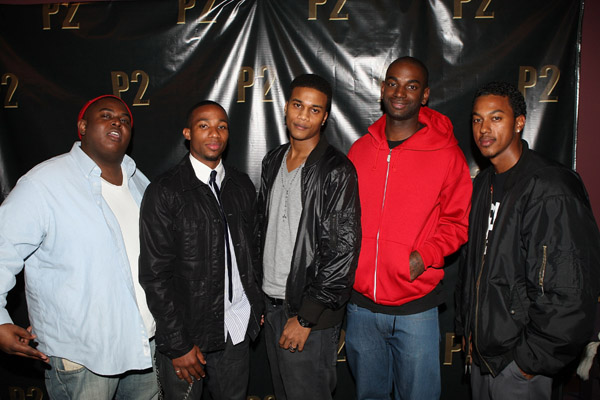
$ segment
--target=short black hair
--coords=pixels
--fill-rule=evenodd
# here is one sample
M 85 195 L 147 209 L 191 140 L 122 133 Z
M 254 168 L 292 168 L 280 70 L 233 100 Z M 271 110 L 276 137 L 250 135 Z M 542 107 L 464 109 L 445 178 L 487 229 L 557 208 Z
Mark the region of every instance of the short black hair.
M 474 96 L 473 105 L 478 97 L 489 95 L 493 95 L 507 97 L 515 118 L 521 115 L 526 116 L 526 103 L 524 97 L 515 85 L 507 82 L 495 81 L 486 84 L 479 89 Z
M 414 57 L 410 56 L 404 56 L 396 59 L 388 66 L 388 70 L 394 64 L 404 62 L 409 63 L 416 66 L 422 70 L 424 76 L 424 80 L 423 84 L 425 88 L 429 87 L 428 81 L 429 79 L 429 73 L 428 69 L 424 63 L 420 60 Z M 387 69 L 386 74 L 387 76 Z
M 329 82 L 325 79 L 318 75 L 314 74 L 303 74 L 298 76 L 294 79 L 290 85 L 290 97 L 295 87 L 304 87 L 311 88 L 317 90 L 326 95 L 327 99 L 326 111 L 329 113 L 331 108 L 332 88 Z
M 226 111 L 223 106 L 216 102 L 211 100 L 203 100 L 193 105 L 188 111 L 186 115 L 186 128 L 191 128 L 191 123 L 192 123 L 191 119 L 193 114 L 195 110 L 201 107 L 209 105 L 213 105 L 218 107 L 222 109 L 226 116 L 228 121 L 228 115 Z

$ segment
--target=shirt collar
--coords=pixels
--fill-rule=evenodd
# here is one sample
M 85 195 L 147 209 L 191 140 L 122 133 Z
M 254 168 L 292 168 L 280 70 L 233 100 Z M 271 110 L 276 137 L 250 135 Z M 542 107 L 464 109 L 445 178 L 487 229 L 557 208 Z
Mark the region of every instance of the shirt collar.
M 190 160 L 196 176 L 200 181 L 208 185 L 209 184 L 210 176 L 212 169 L 205 164 L 198 160 L 190 153 L 189 156 Z M 217 172 L 216 181 L 219 186 L 221 186 L 221 183 L 225 175 L 225 170 L 221 159 L 219 163 L 215 169 Z
M 81 141 L 76 141 L 73 146 L 70 153 L 78 166 L 79 166 L 86 177 L 94 175 L 99 176 L 101 175 L 101 171 L 97 164 L 81 149 Z M 121 166 L 128 179 L 131 178 L 134 174 L 136 170 L 136 165 L 132 158 L 125 153 Z

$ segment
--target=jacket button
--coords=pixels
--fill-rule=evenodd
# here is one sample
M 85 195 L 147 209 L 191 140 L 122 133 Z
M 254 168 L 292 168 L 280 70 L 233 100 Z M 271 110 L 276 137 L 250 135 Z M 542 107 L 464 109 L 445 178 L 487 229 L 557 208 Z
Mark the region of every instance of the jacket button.
M 511 315 L 514 315 L 515 314 L 515 310 L 513 309 L 511 309 L 510 312 Z

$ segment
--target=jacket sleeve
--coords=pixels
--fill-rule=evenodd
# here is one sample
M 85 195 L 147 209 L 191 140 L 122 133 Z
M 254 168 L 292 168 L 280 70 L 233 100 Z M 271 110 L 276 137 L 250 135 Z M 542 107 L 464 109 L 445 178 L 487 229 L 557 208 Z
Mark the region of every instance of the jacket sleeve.
M 578 193 L 554 194 L 538 201 L 533 198 L 532 205 L 526 210 L 522 223 L 521 239 L 525 260 L 525 271 L 527 288 L 528 320 L 513 351 L 515 361 L 522 370 L 531 374 L 554 375 L 577 357 L 585 344 L 591 337 L 599 291 L 598 276 L 600 257 L 600 236 L 582 184 L 579 184 Z
M 415 249 L 421 255 L 425 268 L 432 267 L 443 267 L 445 257 L 455 252 L 467 241 L 468 225 L 468 220 L 471 203 L 472 185 L 469 170 L 461 150 L 457 147 L 456 152 L 448 168 L 448 174 L 439 196 L 439 214 L 438 223 L 434 233 Z
M 325 199 L 322 205 L 322 209 L 317 246 L 314 263 L 316 267 L 315 278 L 311 282 L 304 298 L 298 314 L 309 321 L 316 323 L 322 313 L 326 308 L 337 309 L 345 304 L 349 298 L 357 265 L 361 239 L 360 204 L 358 193 L 358 184 L 356 172 L 353 165 L 349 162 L 329 173 L 323 191 Z
M 184 355 L 192 349 L 193 344 L 185 332 L 182 311 L 175 306 L 173 289 L 171 282 L 173 275 L 173 266 L 176 259 L 172 226 L 171 206 L 169 196 L 164 188 L 152 182 L 148 187 L 143 198 L 140 211 L 140 246 L 139 273 L 140 283 L 145 291 L 149 308 L 157 324 L 156 337 L 157 348 L 164 354 L 172 359 Z
M 255 315 L 259 316 L 264 314 L 264 302 L 262 297 L 261 284 L 261 267 L 258 255 L 258 247 L 257 238 L 255 235 L 257 216 L 257 194 L 256 189 L 249 177 L 245 176 L 246 185 L 244 185 L 247 192 L 248 201 L 246 210 L 241 211 L 247 226 L 244 236 L 244 241 L 248 244 L 243 250 L 248 252 L 251 265 L 248 273 L 253 284 L 246 287 L 247 292 L 246 294 L 250 302 Z
M 254 241 L 255 249 L 254 253 L 255 259 L 254 263 L 257 282 L 259 287 L 262 288 L 263 274 L 263 268 L 262 263 L 267 221 L 266 220 L 267 205 L 269 193 L 268 188 L 268 175 L 270 154 L 268 154 L 262 159 L 261 178 L 256 201 L 256 211 L 254 221 Z

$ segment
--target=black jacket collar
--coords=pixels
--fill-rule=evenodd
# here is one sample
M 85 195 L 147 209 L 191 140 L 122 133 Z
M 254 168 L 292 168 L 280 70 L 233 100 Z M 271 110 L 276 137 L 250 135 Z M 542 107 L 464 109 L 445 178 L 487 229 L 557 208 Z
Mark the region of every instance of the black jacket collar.
M 518 181 L 522 179 L 527 172 L 526 168 L 530 154 L 528 143 L 523 139 L 521 139 L 522 145 L 522 153 L 519 159 L 515 165 L 508 171 L 508 175 L 504 186 L 504 190 L 510 190 Z
M 306 161 L 305 166 L 309 167 L 315 164 L 318 160 L 322 158 L 322 157 L 329 145 L 329 144 L 324 134 L 321 134 L 320 139 L 316 146 L 309 155 Z

